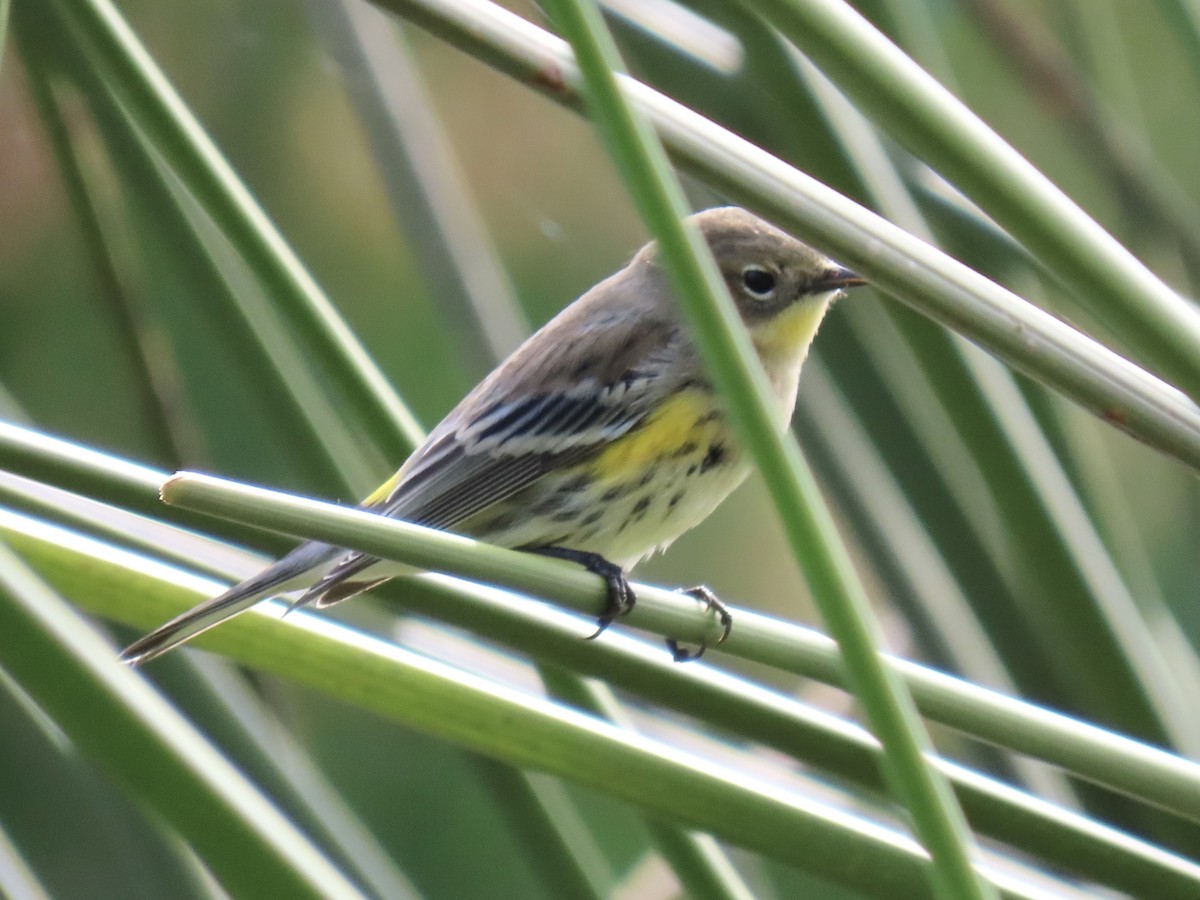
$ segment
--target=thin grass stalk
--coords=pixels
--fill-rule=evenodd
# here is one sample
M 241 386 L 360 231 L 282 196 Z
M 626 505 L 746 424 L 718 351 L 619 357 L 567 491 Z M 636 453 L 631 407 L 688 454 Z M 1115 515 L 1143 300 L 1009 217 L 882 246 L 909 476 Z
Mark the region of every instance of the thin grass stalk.
M 1200 315 L 1042 174 L 843 0 L 742 0 L 773 23 L 846 92 L 867 113 L 949 179 L 1037 257 L 1072 293 L 1136 354 L 1137 358 L 1195 399 L 1200 398 Z
M 48 142 L 52 149 L 61 179 L 92 264 L 99 295 L 112 316 L 122 343 L 122 352 L 132 368 L 137 401 L 142 413 L 141 420 L 157 457 L 167 466 L 178 467 L 186 459 L 197 459 L 192 430 L 173 413 L 176 405 L 172 389 L 178 382 L 178 374 L 164 372 L 147 345 L 146 324 L 137 310 L 127 280 L 121 277 L 117 251 L 107 237 L 104 222 L 93 200 L 93 194 L 52 85 L 52 71 L 42 53 L 26 40 L 22 56 L 32 97 Z M 17 29 L 16 36 L 20 43 L 26 29 Z M 191 453 L 182 452 L 185 445 Z
M 883 788 L 874 756 L 879 746 L 860 729 L 700 666 L 681 667 L 669 661 L 662 652 L 644 646 L 631 653 L 632 640 L 614 635 L 590 645 L 579 640 L 583 630 L 571 617 L 539 611 L 535 603 L 519 616 L 520 603 L 495 589 L 467 589 L 450 579 L 427 577 L 410 584 L 403 596 L 421 612 L 439 615 L 447 608 L 478 606 L 483 595 L 492 614 L 467 621 L 460 612 L 451 617 L 482 633 L 496 628 L 502 640 L 527 647 L 549 645 L 551 659 L 590 666 L 602 678 L 622 681 L 653 699 L 708 719 L 735 716 L 734 732 L 758 739 L 857 782 Z M 1064 812 L 1000 786 L 988 787 L 989 780 L 946 763 L 946 769 L 988 831 L 1058 865 L 1082 871 L 1090 878 L 1137 895 L 1191 898 L 1200 882 L 1198 867 L 1084 818 Z M 5 516 L 0 527 L 60 589 L 95 609 L 124 617 L 146 622 L 159 613 L 137 597 L 161 592 L 151 584 L 154 579 L 165 579 L 178 587 L 168 604 L 183 609 L 212 588 L 103 547 L 25 522 L 22 534 L 8 530 L 16 521 Z M 293 615 L 282 639 L 276 618 L 284 606 L 270 603 L 264 614 L 252 614 L 199 640 L 247 661 L 284 647 L 279 663 L 307 674 L 310 661 L 323 659 L 325 642 L 354 639 L 340 629 L 303 612 Z M 377 670 L 370 653 L 364 652 L 337 666 L 338 678 L 315 679 L 322 691 L 343 696 L 350 689 L 353 703 L 373 696 L 376 689 L 386 691 L 390 676 Z M 297 626 L 311 624 L 310 645 L 304 650 L 295 645 Z M 63 550 L 95 559 L 93 564 L 81 566 L 76 557 L 60 557 Z M 491 733 L 486 721 L 480 723 L 480 733 Z M 455 718 L 448 707 L 441 717 Z M 607 656 L 613 665 L 600 665 Z
M 1102 419 L 1167 454 L 1200 470 L 1200 409 L 1184 395 L 1066 325 L 756 147 L 636 81 L 620 79 L 629 96 L 652 121 L 678 165 L 732 199 L 821 246 L 898 299 L 973 340 L 1015 368 L 1052 387 Z M 373 0 L 578 113 L 578 73 L 572 55 L 562 41 L 487 0 Z
M 486 360 L 502 360 L 531 332 L 515 292 L 467 190 L 463 174 L 457 169 L 455 152 L 439 122 L 409 44 L 399 25 L 380 10 L 353 0 L 307 0 L 318 37 L 344 70 L 347 93 L 365 130 L 396 221 L 414 247 L 414 255 L 435 302 L 433 307 L 460 350 L 460 362 L 481 378 L 486 372 Z
M 49 7 L 111 89 L 130 110 L 175 173 L 241 255 L 270 294 L 286 307 L 294 325 L 324 364 L 378 448 L 389 458 L 402 459 L 416 444 L 420 431 L 409 411 L 395 395 L 382 373 L 361 349 L 348 327 L 234 172 L 109 0 L 51 1 Z
M 467 538 L 353 510 L 193 474 L 179 474 L 163 486 L 164 501 L 284 531 L 296 537 L 321 540 L 427 570 L 449 572 L 463 578 L 550 599 L 589 617 L 599 616 L 605 605 L 606 591 L 603 580 L 568 563 L 486 545 Z M 894 666 L 928 716 L 986 741 L 1026 753 L 1200 821 L 1200 765 L 1110 732 L 911 663 L 888 657 L 890 666 Z M 719 650 L 833 684 L 844 685 L 845 675 L 835 642 L 814 631 L 743 609 L 733 610 L 738 623 Z M 639 603 L 625 619 L 630 625 L 690 643 L 714 643 L 722 630 L 704 604 L 664 588 L 635 584 Z
M 908 837 L 829 808 L 789 787 L 618 728 L 303 613 L 291 617 L 292 628 L 279 629 L 270 619 L 284 613 L 281 603 L 266 607 L 272 615 L 243 615 L 236 628 L 224 629 L 224 639 L 239 635 L 239 649 L 262 670 L 317 688 L 352 704 L 509 763 L 539 769 L 636 804 L 648 813 L 719 835 L 746 848 L 880 897 L 927 897 L 928 859 Z M 0 512 L 0 532 L 15 535 L 23 554 L 36 553 L 35 542 L 66 541 L 36 564 L 45 571 L 53 570 L 103 603 L 143 603 L 148 595 L 175 595 L 171 603 L 191 604 L 211 590 L 210 582 L 183 577 L 163 567 L 66 534 L 52 538 L 53 529 Z M 95 558 L 82 583 L 78 566 L 67 559 L 81 551 Z M 1031 895 L 1005 878 L 1004 897 Z
M 822 616 L 838 643 L 852 687 L 884 749 L 885 772 L 895 795 L 907 808 L 918 836 L 932 856 L 934 892 L 945 898 L 987 898 L 996 894 L 972 866 L 973 842 L 964 818 L 944 778 L 925 763 L 929 741 L 906 689 L 881 662 L 875 636 L 878 631 L 869 602 L 796 445 L 780 436 L 774 424 L 766 381 L 714 263 L 698 235 L 681 223 L 689 210 L 660 143 L 617 86 L 620 58 L 597 7 L 585 0 L 564 0 L 550 4 L 555 19 L 572 45 L 588 90 L 589 110 L 658 246 L 660 257 L 674 285 L 703 356 L 735 426 L 767 482 L 799 565 L 804 571 Z
M 4 830 L 2 821 L 0 824 L 0 895 L 17 900 L 51 900 L 51 895 L 39 879 L 33 866 L 22 856 L 20 849 Z M 0 28 L 0 49 L 3 45 L 2 27 Z M 0 0 L 0 6 L 7 6 L 5 0 Z M 0 8 L 0 16 L 5 11 Z
M 730 859 L 711 837 L 690 832 L 671 823 L 647 819 L 643 823 L 651 837 L 652 845 L 672 869 L 688 896 L 710 900 L 752 900 L 754 894 L 738 873 Z M 538 673 L 550 696 L 629 731 L 636 730 L 632 719 L 607 685 L 582 678 L 574 671 L 556 666 L 539 664 Z
M 1176 245 L 1193 277 L 1200 275 L 1200 209 L 1189 198 L 1186 189 L 1158 159 L 1144 138 L 1145 129 L 1124 119 L 1118 119 L 1087 82 L 1056 35 L 1033 16 L 1023 16 L 996 0 L 957 0 L 978 26 L 978 33 L 995 46 L 997 59 L 1008 66 L 1023 84 L 1030 100 L 1042 106 L 1048 118 L 1062 123 L 1076 147 L 1078 160 L 1093 167 L 1111 186 L 1112 195 L 1125 207 L 1124 214 L 1137 223 L 1143 248 L 1165 242 Z M 1096 3 L 1081 14 L 1080 26 L 1110 16 Z M 1112 41 L 1097 54 L 1109 62 L 1119 51 Z M 1119 65 L 1106 66 L 1106 75 L 1123 68 Z
M 378 897 L 414 900 L 422 896 L 363 821 L 327 777 L 301 740 L 291 731 L 243 673 L 223 659 L 182 655 L 180 663 L 166 678 L 160 670 L 152 674 L 170 692 L 174 705 L 195 721 L 198 704 L 202 707 L 204 726 L 212 740 L 235 756 L 240 767 L 263 791 L 286 807 L 296 824 L 314 837 L 365 890 Z
M 1022 558 L 1046 561 L 1039 569 L 1068 582 L 1054 605 L 1037 604 L 1029 614 L 1035 634 L 1051 646 L 1049 657 L 1077 684 L 1076 696 L 1089 696 L 1091 708 L 1105 711 L 1110 720 L 1147 738 L 1167 742 L 1193 757 L 1200 748 L 1200 734 L 1187 711 L 1190 692 L 1163 660 L 1137 603 L 1062 466 L 1037 426 L 1030 409 L 1008 373 L 961 340 L 915 328 L 907 316 L 892 315 L 900 333 L 918 358 L 941 363 L 920 367 L 943 405 L 951 416 L 982 470 L 1015 541 L 1031 548 Z M 823 78 L 802 61 L 798 72 L 809 81 L 849 159 L 867 190 L 889 218 L 932 243 L 933 235 L 870 129 L 846 103 L 824 88 Z M 895 343 L 878 340 L 878 326 L 854 315 L 853 324 L 879 357 L 895 354 Z M 963 406 L 975 411 L 969 419 L 962 416 Z
M 404 580 L 387 593 L 407 610 L 471 631 L 489 641 L 497 641 L 536 658 L 570 676 L 574 685 L 557 684 L 574 695 L 583 690 L 581 676 L 598 679 L 646 700 L 703 721 L 743 741 L 769 746 L 821 771 L 873 791 L 882 791 L 878 745 L 865 731 L 776 694 L 701 665 L 680 666 L 670 661 L 660 646 L 651 646 L 615 631 L 599 642 L 581 642 L 579 620 L 564 613 L 554 613 L 498 590 L 441 577 Z M 1189 896 L 1200 884 L 1200 873 L 1183 861 L 1101 824 L 1047 804 L 952 763 L 934 759 L 954 785 L 974 828 L 1050 863 L 1120 890 L 1157 896 Z M 512 775 L 502 775 L 505 804 L 518 803 L 522 834 L 547 815 L 540 802 L 530 803 L 529 791 L 513 791 Z M 227 553 L 235 559 L 211 566 L 224 582 L 235 581 L 261 566 L 261 560 Z M 62 582 L 77 600 L 96 612 L 129 620 L 119 608 L 108 606 L 86 588 L 78 594 L 71 583 Z M 720 849 L 694 837 L 686 853 L 701 852 L 722 881 L 729 862 L 715 858 Z M 540 832 L 531 845 L 546 849 L 561 839 L 559 823 Z M 548 865 L 560 890 L 564 885 L 553 853 L 542 852 L 533 863 L 540 869 Z M 156 529 L 160 544 L 179 543 L 179 535 L 166 526 Z M 252 725 L 255 739 L 280 746 L 263 725 Z M 211 635 L 219 646 L 238 622 Z M 147 612 L 138 625 L 149 624 L 169 611 Z M 239 690 L 228 686 L 209 702 L 221 702 Z M 572 852 L 560 855 L 563 860 L 577 855 L 578 840 L 572 839 Z M 354 832 L 342 827 L 334 844 Z M 676 836 L 657 832 L 657 839 L 674 840 Z M 678 876 L 691 883 L 688 873 L 677 870 Z M 626 714 L 616 712 L 624 727 Z M 182 676 L 191 685 L 195 676 Z
M 111 648 L 60 598 L 51 591 L 10 551 L 0 544 L 0 652 L 5 668 L 66 732 L 76 746 L 103 763 L 203 853 L 208 864 L 231 894 L 255 895 L 280 890 L 297 897 L 361 896 L 358 890 L 174 709 L 139 677 L 115 664 Z
M 7 48 L 7 38 L 10 9 L 10 4 L 9 0 L 0 0 L 0 64 L 3 64 L 4 53 Z

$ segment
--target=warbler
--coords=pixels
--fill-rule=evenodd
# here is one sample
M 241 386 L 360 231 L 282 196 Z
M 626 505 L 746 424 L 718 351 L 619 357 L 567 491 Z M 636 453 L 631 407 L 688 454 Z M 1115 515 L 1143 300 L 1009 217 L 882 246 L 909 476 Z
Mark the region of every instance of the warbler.
M 751 470 L 703 366 L 653 242 L 641 249 L 627 266 L 588 291 L 522 344 L 455 407 L 392 477 L 362 503 L 363 508 L 382 515 L 470 536 L 501 546 L 574 560 L 605 577 L 611 595 L 597 632 L 634 605 L 626 571 L 705 519 Z M 857 275 L 743 209 L 723 206 L 690 217 L 707 242 L 770 381 L 778 427 L 785 430 L 793 412 L 801 366 L 829 304 L 843 289 L 864 283 Z M 133 664 L 144 663 L 270 596 L 306 588 L 294 605 L 323 608 L 374 587 L 403 569 L 364 554 L 308 541 L 255 576 L 169 622 L 125 649 L 122 659 Z M 678 660 L 694 657 L 671 643 Z

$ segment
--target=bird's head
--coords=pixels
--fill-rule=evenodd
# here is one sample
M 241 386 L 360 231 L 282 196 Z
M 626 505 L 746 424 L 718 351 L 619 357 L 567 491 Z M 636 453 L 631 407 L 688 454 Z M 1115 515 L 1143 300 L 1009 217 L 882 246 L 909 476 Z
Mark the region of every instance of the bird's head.
M 693 216 L 710 248 L 743 320 L 753 332 L 760 323 L 771 320 L 797 303 L 827 304 L 841 290 L 866 283 L 863 279 L 812 248 L 743 209 L 736 207 L 723 207 L 704 211 Z

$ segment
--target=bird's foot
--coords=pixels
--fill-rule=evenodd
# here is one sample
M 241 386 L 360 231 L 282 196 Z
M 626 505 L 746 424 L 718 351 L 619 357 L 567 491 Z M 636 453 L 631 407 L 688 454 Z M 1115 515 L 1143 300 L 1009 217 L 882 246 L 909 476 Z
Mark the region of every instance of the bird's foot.
M 606 606 L 597 623 L 597 630 L 586 639 L 591 641 L 600 636 L 616 618 L 627 614 L 634 608 L 636 597 L 624 569 L 596 553 L 557 546 L 536 547 L 532 552 L 542 555 L 574 562 L 582 566 L 588 571 L 598 575 L 605 580 L 608 590 Z
M 706 610 L 714 612 L 723 629 L 721 636 L 716 640 L 716 645 L 723 643 L 728 637 L 732 629 L 733 619 L 728 609 L 712 590 L 702 584 L 688 589 L 681 589 L 677 592 L 685 594 L 705 603 Z M 703 655 L 708 646 L 707 642 L 703 640 L 696 651 L 689 650 L 673 639 L 667 637 L 666 642 L 675 662 L 685 662 L 697 660 Z

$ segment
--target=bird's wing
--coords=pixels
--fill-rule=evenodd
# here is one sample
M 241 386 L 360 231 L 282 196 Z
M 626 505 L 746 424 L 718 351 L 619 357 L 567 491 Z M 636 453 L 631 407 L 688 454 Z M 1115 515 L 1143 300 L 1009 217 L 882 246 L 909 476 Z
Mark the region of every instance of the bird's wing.
M 391 483 L 365 505 L 374 512 L 432 527 L 450 528 L 526 487 L 549 472 L 585 459 L 642 423 L 663 391 L 683 333 L 671 318 L 588 314 L 587 297 L 566 311 L 579 321 L 550 323 L 461 402 L 405 464 Z
M 462 426 L 428 445 L 384 503 L 373 509 L 379 513 L 430 527 L 450 528 L 526 487 L 550 471 L 579 462 L 637 426 L 647 415 L 648 380 L 631 371 L 629 380 L 615 385 L 583 385 L 573 394 L 510 394 L 487 405 Z
M 679 329 L 670 324 L 619 318 L 583 332 L 584 345 L 565 348 L 548 341 L 515 356 L 521 368 L 497 371 L 455 409 L 389 483 L 365 505 L 374 512 L 429 527 L 449 529 L 526 488 L 550 472 L 583 461 L 644 422 L 662 393 L 666 365 L 676 356 L 673 344 L 681 339 Z M 327 605 L 357 593 L 349 583 L 375 560 L 358 553 L 347 553 L 297 603 Z M 597 357 L 591 348 L 603 347 L 608 352 Z

